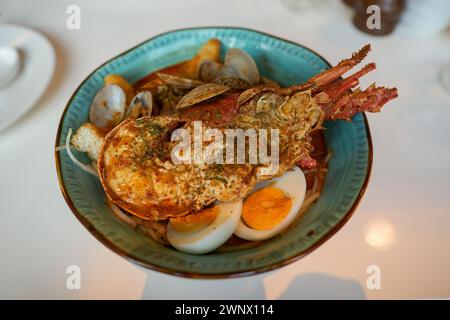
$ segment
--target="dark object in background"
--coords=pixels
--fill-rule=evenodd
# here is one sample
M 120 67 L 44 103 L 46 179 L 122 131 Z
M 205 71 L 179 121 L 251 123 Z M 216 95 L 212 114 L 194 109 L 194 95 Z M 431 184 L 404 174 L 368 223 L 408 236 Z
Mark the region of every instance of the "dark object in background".
M 353 18 L 353 24 L 360 30 L 366 33 L 379 36 L 387 35 L 393 32 L 400 19 L 401 15 L 405 8 L 406 4 L 406 0 L 342 0 L 348 5 L 352 6 L 355 11 Z M 372 29 L 368 28 L 367 22 L 370 16 L 371 16 L 375 13 L 367 13 L 367 8 L 372 5 L 377 5 L 380 9 L 380 28 L 374 28 Z
M 343 0 L 344 3 L 352 7 L 354 6 L 357 0 Z

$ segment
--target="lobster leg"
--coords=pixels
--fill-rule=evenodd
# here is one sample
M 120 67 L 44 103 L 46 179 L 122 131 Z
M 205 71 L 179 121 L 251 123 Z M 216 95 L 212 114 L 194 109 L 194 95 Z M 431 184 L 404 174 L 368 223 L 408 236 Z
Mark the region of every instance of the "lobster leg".
M 375 63 L 370 63 L 357 72 L 344 79 L 337 80 L 325 86 L 320 88 L 320 91 L 327 94 L 331 100 L 335 100 L 334 99 L 340 96 L 350 89 L 359 86 L 359 78 L 360 78 L 369 72 L 375 69 L 376 67 Z
M 367 44 L 357 52 L 353 53 L 352 57 L 341 61 L 335 66 L 331 68 L 326 70 L 319 74 L 311 78 L 305 83 L 297 85 L 292 86 L 281 91 L 282 94 L 291 94 L 294 92 L 302 91 L 310 89 L 318 89 L 318 88 L 329 84 L 338 79 L 348 71 L 358 64 L 366 57 L 370 50 L 370 44 Z
M 357 113 L 366 111 L 371 112 L 377 112 L 389 101 L 397 97 L 397 89 L 393 88 L 377 87 L 373 84 L 363 91 L 359 90 L 349 91 L 350 87 L 354 85 L 354 81 L 358 82 L 357 77 L 350 77 L 339 82 L 341 86 L 337 86 L 333 92 L 336 95 L 330 94 L 336 99 L 330 100 L 328 94 L 324 92 L 322 92 L 315 96 L 316 102 L 321 105 L 325 113 L 325 119 L 336 119 L 351 120 L 351 117 Z M 317 165 L 317 161 L 308 154 L 304 158 L 299 161 L 298 165 L 303 169 L 313 168 Z M 354 75 L 354 76 L 362 74 L 364 69 Z M 346 90 L 344 94 L 337 94 L 344 90 Z M 371 67 L 364 70 L 367 72 Z
M 281 88 L 270 86 L 257 86 L 244 91 L 238 99 L 238 104 L 241 105 L 248 101 L 255 96 L 264 92 L 273 92 L 279 95 L 288 96 L 301 91 L 311 90 L 313 94 L 323 90 L 321 88 L 328 85 L 333 86 L 336 81 L 344 74 L 362 61 L 367 55 L 370 50 L 370 44 L 367 44 L 357 52 L 353 53 L 352 57 L 341 61 L 335 66 L 322 72 L 319 74 L 311 78 L 305 83 L 295 85 L 285 88 Z M 357 79 L 374 68 L 374 64 L 369 64 L 366 68 L 360 71 L 360 75 L 356 74 L 351 77 Z M 356 83 L 348 88 L 356 86 Z M 336 87 L 341 86 L 336 84 Z
M 343 94 L 335 100 L 323 105 L 326 119 L 337 119 L 350 120 L 352 116 L 359 112 L 378 112 L 382 107 L 385 104 L 389 101 L 397 97 L 397 89 L 395 88 L 376 87 L 374 83 L 363 91 L 357 90 Z

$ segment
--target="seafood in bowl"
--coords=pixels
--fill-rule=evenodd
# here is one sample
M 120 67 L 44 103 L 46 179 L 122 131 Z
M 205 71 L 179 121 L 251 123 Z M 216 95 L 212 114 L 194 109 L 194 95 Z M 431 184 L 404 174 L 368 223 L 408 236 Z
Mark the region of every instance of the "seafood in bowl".
M 89 121 L 81 126 L 73 137 L 70 130 L 63 148 L 81 168 L 98 176 L 114 213 L 133 227 L 142 227 L 156 241 L 190 254 L 204 254 L 215 250 L 236 237 L 250 242 L 267 240 L 283 232 L 319 198 L 331 153 L 324 144 L 322 134 L 324 120 L 350 120 L 358 112 L 377 112 L 387 102 L 397 96 L 397 90 L 372 85 L 365 90 L 355 89 L 359 84 L 359 78 L 376 67 L 372 62 L 347 78 L 340 78 L 364 59 L 370 49 L 368 45 L 333 67 L 311 78 L 306 82 L 285 87 L 261 75 L 256 63 L 248 53 L 238 48 L 230 48 L 220 60 L 220 40 L 211 39 L 202 47 L 197 55 L 189 61 L 154 72 L 132 85 L 118 74 L 110 74 L 104 77 L 104 86 L 97 93 L 90 106 Z M 71 148 L 87 153 L 93 164 L 82 163 L 73 156 Z M 209 138 L 197 136 L 205 131 Z
M 56 167 L 61 190 L 69 208 L 90 233 L 115 253 L 146 268 L 179 276 L 199 278 L 216 278 L 244 276 L 275 269 L 304 257 L 331 237 L 352 217 L 367 188 L 372 162 L 372 139 L 364 111 L 376 111 L 396 94 L 395 89 L 378 88 L 373 85 L 365 90 L 358 89 L 358 78 L 375 67 L 371 64 L 351 76 L 340 76 L 359 62 L 367 52 L 368 47 L 333 68 L 323 57 L 302 45 L 254 30 L 226 27 L 203 27 L 171 31 L 151 38 L 111 59 L 92 71 L 73 93 L 65 108 L 59 124 L 55 146 Z M 272 110 L 279 115 L 285 114 L 280 97 L 286 100 L 309 93 L 311 104 L 320 106 L 320 121 L 308 132 L 294 136 L 279 134 L 289 132 L 291 116 L 277 118 L 276 125 L 267 125 L 265 111 Z M 175 190 L 170 178 L 181 179 L 186 176 L 174 174 L 174 169 L 186 175 L 191 171 L 198 175 Z M 102 161 L 104 175 L 99 172 L 98 160 L 114 154 L 118 150 L 118 158 L 127 161 Z M 298 154 L 285 154 L 290 150 L 306 155 L 289 169 L 284 160 L 296 158 Z M 126 192 L 130 190 L 150 192 L 142 203 Z M 250 190 L 240 189 L 231 184 L 236 177 Z M 152 124 L 170 120 L 174 128 L 162 127 Z M 251 122 L 253 128 L 236 128 L 233 123 L 243 124 Z M 166 210 L 173 204 L 183 209 L 185 213 Z M 152 138 L 160 133 L 167 128 L 167 136 L 160 140 Z M 229 136 L 236 149 L 228 154 Z M 136 142 L 136 148 L 127 148 L 127 139 Z M 298 145 L 286 146 L 280 141 L 297 141 Z M 140 125 L 145 128 L 144 132 L 131 132 Z M 217 162 L 216 155 L 223 155 L 223 163 Z M 251 167 L 266 175 L 252 174 Z M 136 167 L 124 175 L 129 164 Z M 158 146 L 154 148 L 136 135 Z M 139 162 L 131 154 L 142 156 Z M 168 214 L 166 218 L 158 218 L 158 214 Z M 243 179 L 247 175 L 257 181 Z M 243 194 L 233 196 L 233 190 Z M 228 162 L 226 154 L 235 162 Z M 144 188 L 135 187 L 140 182 Z

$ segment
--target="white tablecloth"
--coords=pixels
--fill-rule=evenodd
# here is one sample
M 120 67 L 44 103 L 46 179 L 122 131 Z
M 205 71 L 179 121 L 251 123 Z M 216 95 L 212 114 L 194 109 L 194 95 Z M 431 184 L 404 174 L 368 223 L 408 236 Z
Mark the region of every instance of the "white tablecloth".
M 350 11 L 338 2 L 332 2 L 325 12 L 310 11 L 301 15 L 289 12 L 279 1 L 218 1 L 197 0 L 183 1 L 142 1 L 130 0 L 113 5 L 113 1 L 33 1 L 1 0 L 0 22 L 12 22 L 34 28 L 47 36 L 55 47 L 57 58 L 56 72 L 50 86 L 38 104 L 23 118 L 0 135 L 0 298 L 190 298 L 197 299 L 214 298 L 235 299 L 256 298 L 437 298 L 450 297 L 450 124 L 450 96 L 438 85 L 437 76 L 440 67 L 450 63 L 450 39 L 448 34 L 416 40 L 398 33 L 387 37 L 371 37 L 356 30 L 350 22 Z M 374 81 L 398 88 L 400 97 L 385 108 L 381 114 L 368 115 L 374 143 L 374 158 L 372 176 L 366 193 L 356 212 L 344 228 L 318 249 L 300 261 L 273 272 L 234 280 L 193 280 L 179 278 L 145 270 L 116 255 L 95 239 L 75 218 L 64 201 L 59 189 L 53 156 L 53 146 L 58 123 L 66 102 L 79 83 L 96 67 L 108 59 L 146 39 L 163 32 L 184 26 L 233 25 L 253 28 L 301 43 L 319 52 L 334 63 L 370 41 L 374 47 L 369 59 L 377 62 L 378 70 L 365 77 L 364 86 Z M 81 30 L 66 29 L 66 7 L 71 4 L 79 4 L 81 11 Z M 67 290 L 66 284 L 68 265 L 80 265 L 82 278 L 80 290 Z M 377 265 L 381 271 L 381 288 L 370 290 L 367 286 L 367 267 Z

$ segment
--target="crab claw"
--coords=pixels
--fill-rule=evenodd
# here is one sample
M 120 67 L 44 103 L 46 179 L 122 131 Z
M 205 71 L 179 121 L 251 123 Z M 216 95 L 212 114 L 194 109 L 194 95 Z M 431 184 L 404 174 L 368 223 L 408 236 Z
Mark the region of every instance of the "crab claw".
M 357 90 L 346 93 L 341 96 L 335 101 L 324 105 L 325 117 L 327 119 L 339 119 L 350 120 L 352 116 L 359 112 L 378 112 L 384 104 L 398 96 L 396 88 L 377 87 L 373 84 L 363 91 Z

